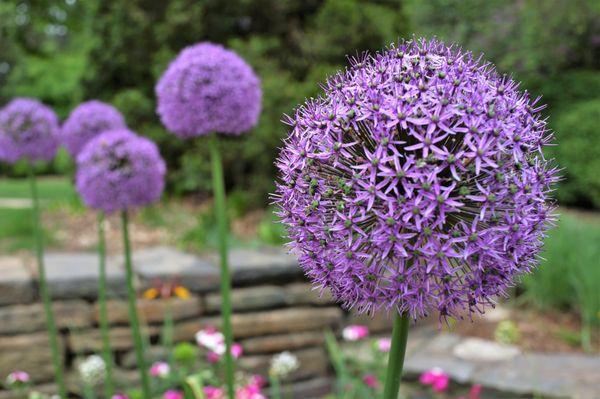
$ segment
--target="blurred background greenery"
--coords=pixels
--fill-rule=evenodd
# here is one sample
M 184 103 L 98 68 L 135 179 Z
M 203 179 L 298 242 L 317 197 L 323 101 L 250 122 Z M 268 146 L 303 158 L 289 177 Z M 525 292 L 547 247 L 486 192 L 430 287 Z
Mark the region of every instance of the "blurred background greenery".
M 258 126 L 242 138 L 226 138 L 223 145 L 231 217 L 235 219 L 267 207 L 275 173 L 273 162 L 286 130 L 280 119 L 306 98 L 320 94 L 318 82 L 346 64 L 347 56 L 365 50 L 377 50 L 401 37 L 434 36 L 448 42 L 455 42 L 495 63 L 500 73 L 510 73 L 534 96 L 543 95 L 550 127 L 555 130 L 557 145 L 547 151 L 565 171 L 557 192 L 563 217 L 547 241 L 546 264 L 519 287 L 525 292 L 521 298 L 541 309 L 572 309 L 579 314 L 589 333 L 589 326 L 598 324 L 600 316 L 600 244 L 600 218 L 593 212 L 600 209 L 600 6 L 599 0 L 335 0 L 107 0 L 1 0 L 0 5 L 0 105 L 16 96 L 34 96 L 54 107 L 62 119 L 82 100 L 97 98 L 114 104 L 124 113 L 130 128 L 157 141 L 169 166 L 168 199 L 205 198 L 210 184 L 208 154 L 202 140 L 183 142 L 172 137 L 161 126 L 155 113 L 154 83 L 168 63 L 184 46 L 204 40 L 221 43 L 236 50 L 253 66 L 262 79 L 264 93 L 263 112 Z M 186 207 L 167 201 L 143 211 L 139 216 L 149 226 L 169 229 L 180 245 L 199 249 L 212 243 L 214 220 L 210 207 L 192 210 L 201 217 L 190 218 Z M 0 239 L 13 243 L 0 248 L 27 247 L 30 228 L 24 210 L 1 210 Z M 253 233 L 262 243 L 281 244 L 283 231 L 270 212 L 251 219 Z M 40 173 L 71 175 L 72 163 L 63 151 L 51 165 L 39 165 Z M 57 191 L 71 197 L 75 196 L 66 180 L 48 180 L 49 202 Z M 0 176 L 18 177 L 24 174 L 23 164 L 14 166 L 0 165 Z M 15 197 L 20 187 L 4 182 L 0 185 L 0 197 Z M 569 210 L 574 207 L 585 208 L 586 212 Z

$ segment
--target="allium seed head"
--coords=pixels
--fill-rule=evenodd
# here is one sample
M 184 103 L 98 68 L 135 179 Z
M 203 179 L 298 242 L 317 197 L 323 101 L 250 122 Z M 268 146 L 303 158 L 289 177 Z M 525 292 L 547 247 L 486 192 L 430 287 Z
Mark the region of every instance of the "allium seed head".
M 160 198 L 163 190 L 166 167 L 157 147 L 151 140 L 141 137 L 126 129 L 119 129 L 102 133 L 88 142 L 78 156 L 77 161 L 76 187 L 86 205 L 109 213 L 120 210 L 128 210 L 152 203 Z
M 108 104 L 96 100 L 93 100 L 82 103 L 73 110 L 67 119 L 63 124 L 60 136 L 62 142 L 73 157 L 77 156 L 87 142 L 91 139 L 105 131 L 126 128 L 126 124 L 124 118 L 116 108 Z
M 13 100 L 0 110 L 0 160 L 13 163 L 23 159 L 28 159 L 29 161 L 50 160 L 55 156 L 58 146 L 59 121 L 56 115 L 52 109 L 36 100 L 27 98 L 18 98 Z
M 541 150 L 552 139 L 539 112 L 542 108 L 525 93 L 519 92 L 514 81 L 495 72 L 492 66 L 455 47 L 448 47 L 437 41 L 413 40 L 395 45 L 379 53 L 354 59 L 349 69 L 330 78 L 324 87 L 325 95 L 298 108 L 288 120 L 291 130 L 277 161 L 280 177 L 274 197 L 281 218 L 288 227 L 292 250 L 299 255 L 299 263 L 317 286 L 330 289 L 333 295 L 345 305 L 363 311 L 373 311 L 380 308 L 409 313 L 414 319 L 436 311 L 442 318 L 459 315 L 463 310 L 480 311 L 498 295 L 502 295 L 518 275 L 529 272 L 536 264 L 545 232 L 553 219 L 549 196 L 550 185 L 557 180 L 556 169 L 549 166 Z
M 156 85 L 157 111 L 163 124 L 173 133 L 183 138 L 188 138 L 208 134 L 213 132 L 238 135 L 249 130 L 257 123 L 260 112 L 262 92 L 260 86 L 260 81 L 250 66 L 234 52 L 216 44 L 204 42 L 186 48 L 173 60 Z

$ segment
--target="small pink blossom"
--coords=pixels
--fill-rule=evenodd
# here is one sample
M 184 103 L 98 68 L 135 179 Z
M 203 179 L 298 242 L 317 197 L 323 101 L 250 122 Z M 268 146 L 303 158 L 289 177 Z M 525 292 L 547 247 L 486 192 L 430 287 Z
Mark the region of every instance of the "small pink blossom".
M 184 399 L 184 394 L 182 391 L 176 390 L 168 390 L 164 393 L 163 398 L 166 399 Z
M 211 351 L 209 351 L 206 355 L 206 359 L 208 363 L 212 364 L 216 363 L 220 360 L 221 356 L 215 352 Z
M 168 363 L 160 361 L 161 362 L 155 362 L 151 367 L 149 371 L 150 375 L 154 377 L 158 377 L 163 378 L 167 376 L 170 372 L 170 367 Z
M 424 385 L 430 385 L 435 392 L 442 392 L 446 391 L 449 385 L 450 380 L 448 375 L 440 368 L 434 368 L 424 372 L 419 379 L 420 383 Z
M 376 389 L 380 386 L 379 382 L 376 376 L 372 374 L 368 374 L 363 376 L 363 381 L 367 386 L 371 388 Z
M 243 354 L 243 348 L 241 344 L 237 343 L 233 343 L 231 349 L 231 353 L 233 357 L 237 359 L 238 358 Z
M 29 382 L 30 381 L 30 377 L 28 373 L 24 371 L 17 370 L 10 373 L 7 377 L 7 381 L 8 385 L 25 384 Z
M 391 339 L 389 338 L 382 338 L 377 341 L 377 347 L 380 352 L 386 353 L 390 351 L 391 347 Z
M 361 325 L 350 325 L 343 329 L 342 333 L 344 340 L 349 341 L 357 341 L 366 338 L 369 334 L 368 327 Z
M 206 396 L 206 399 L 225 399 L 225 391 L 223 388 L 211 386 L 207 386 L 203 388 L 204 395 Z
M 116 394 L 114 395 L 113 395 L 111 399 L 128 399 L 130 398 L 126 395 L 122 394 Z
M 480 399 L 480 395 L 482 390 L 482 386 L 478 384 L 474 384 L 471 388 L 468 394 L 468 396 L 462 396 L 457 399 Z
M 268 399 L 261 393 L 261 387 L 252 383 L 236 390 L 236 399 Z
M 198 345 L 203 347 L 209 350 L 220 354 L 224 353 L 225 349 L 225 339 L 224 335 L 215 328 L 211 326 L 209 326 L 197 332 L 195 336 L 196 341 Z

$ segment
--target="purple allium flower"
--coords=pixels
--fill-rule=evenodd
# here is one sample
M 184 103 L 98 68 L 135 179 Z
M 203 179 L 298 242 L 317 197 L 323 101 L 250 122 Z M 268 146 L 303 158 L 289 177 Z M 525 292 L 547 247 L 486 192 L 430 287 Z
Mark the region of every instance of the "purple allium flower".
M 277 160 L 280 177 L 274 198 L 281 218 L 288 227 L 292 250 L 298 254 L 301 266 L 318 287 L 331 289 L 332 294 L 346 306 L 369 312 L 382 308 L 409 313 L 414 319 L 436 311 L 441 317 L 460 316 L 462 310 L 481 311 L 498 295 L 502 295 L 518 275 L 529 272 L 536 265 L 545 232 L 553 220 L 549 196 L 550 185 L 557 180 L 556 169 L 549 166 L 541 151 L 552 139 L 538 113 L 542 108 L 525 93 L 520 93 L 514 81 L 495 72 L 492 66 L 455 47 L 448 47 L 437 41 L 414 40 L 400 43 L 372 56 L 365 55 L 353 61 L 349 69 L 329 79 L 323 96 L 298 108 L 288 122 L 292 129 Z
M 109 213 L 119 210 L 127 210 L 151 203 L 159 199 L 164 188 L 165 164 L 156 145 L 151 140 L 141 137 L 126 129 L 120 129 L 102 133 L 88 142 L 78 156 L 77 163 L 76 186 L 86 205 Z
M 0 160 L 13 163 L 25 158 L 30 161 L 51 160 L 55 156 L 58 146 L 58 140 L 59 124 L 57 116 L 51 108 L 34 99 L 24 98 L 18 98 L 13 100 L 0 110 Z
M 105 131 L 126 128 L 126 122 L 121 114 L 117 109 L 110 105 L 96 100 L 93 100 L 82 103 L 73 110 L 67 119 L 63 124 L 61 131 L 61 139 L 71 156 L 76 157 L 88 141 L 94 137 Z
M 250 129 L 257 123 L 260 112 L 262 94 L 259 80 L 250 66 L 234 52 L 215 44 L 204 42 L 185 48 L 171 63 L 156 85 L 157 110 L 162 122 L 170 131 L 183 138 L 189 138 L 214 132 L 238 135 Z

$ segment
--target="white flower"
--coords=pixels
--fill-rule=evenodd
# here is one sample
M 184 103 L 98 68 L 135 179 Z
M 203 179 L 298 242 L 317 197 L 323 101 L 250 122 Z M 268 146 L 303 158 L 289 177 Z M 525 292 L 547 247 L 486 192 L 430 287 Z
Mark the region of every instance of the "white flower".
M 92 355 L 87 358 L 82 362 L 78 365 L 78 370 L 84 383 L 92 386 L 96 386 L 104 380 L 106 370 L 106 366 L 103 359 L 97 355 Z
M 288 351 L 284 351 L 272 357 L 270 364 L 270 374 L 279 377 L 284 377 L 288 375 L 299 368 L 299 360 L 295 355 Z
M 225 339 L 223 334 L 217 330 L 209 326 L 208 328 L 201 330 L 196 333 L 195 337 L 197 344 L 211 351 L 220 355 L 225 354 Z

